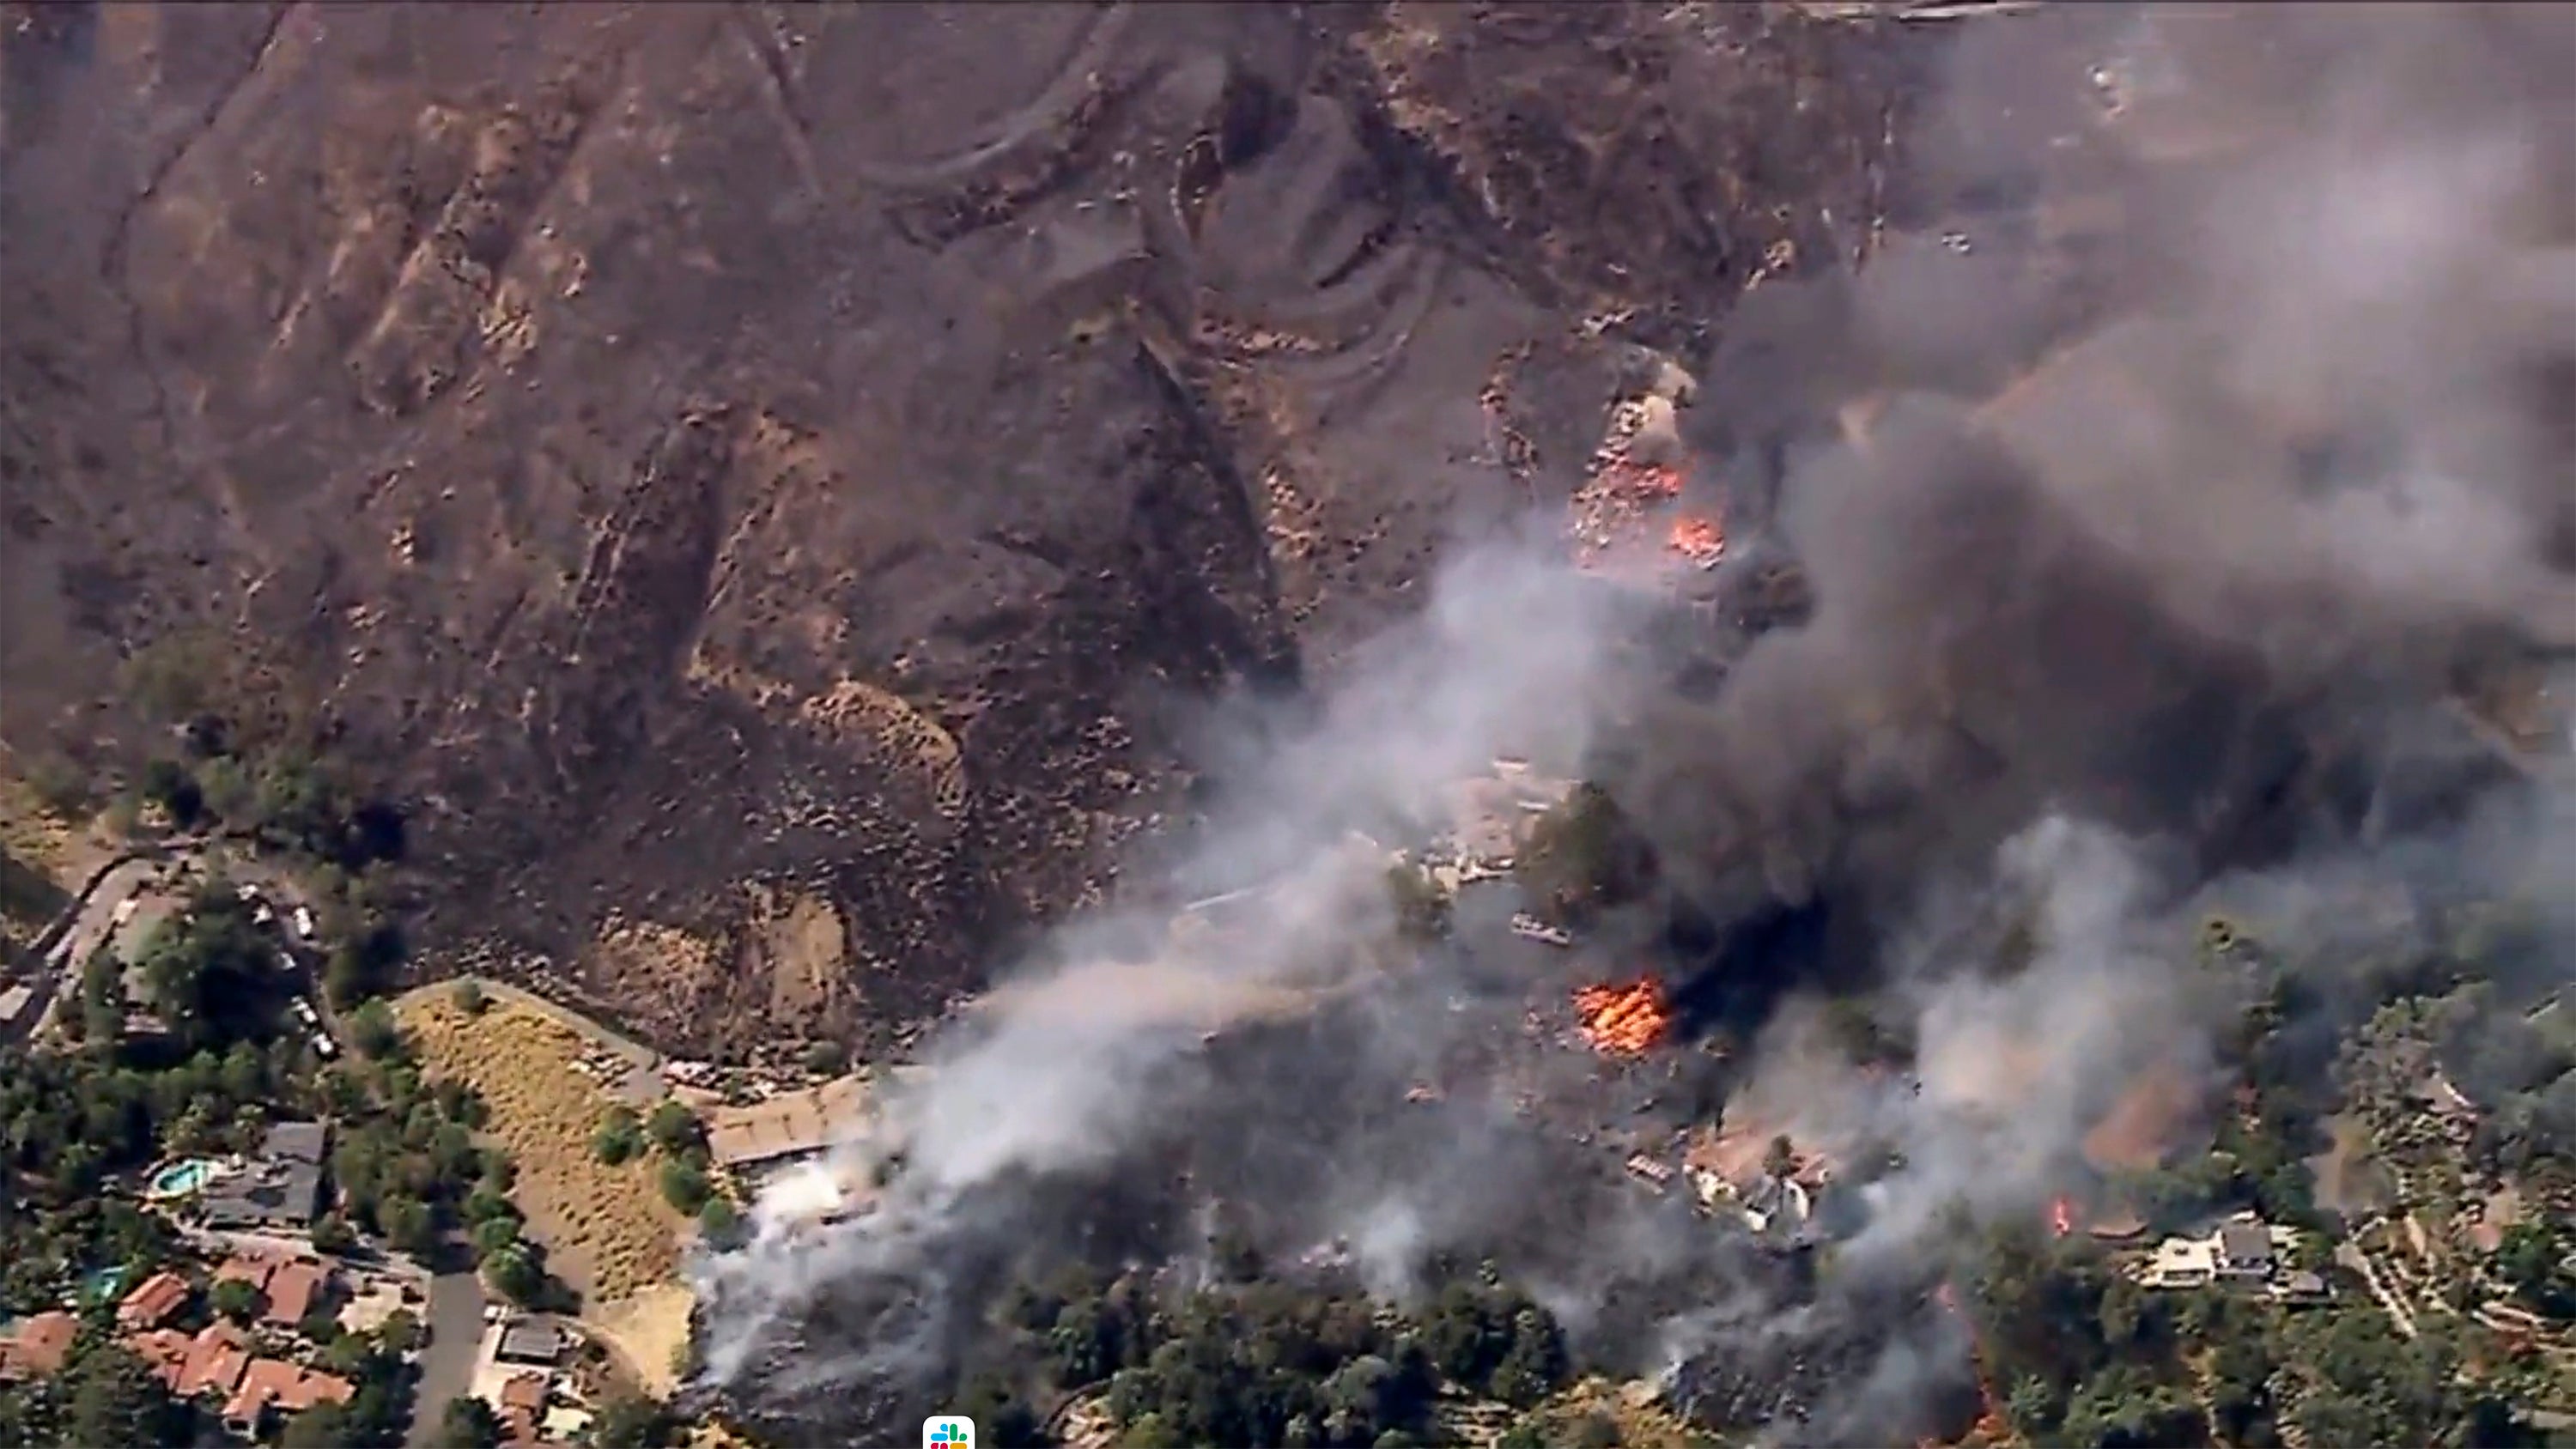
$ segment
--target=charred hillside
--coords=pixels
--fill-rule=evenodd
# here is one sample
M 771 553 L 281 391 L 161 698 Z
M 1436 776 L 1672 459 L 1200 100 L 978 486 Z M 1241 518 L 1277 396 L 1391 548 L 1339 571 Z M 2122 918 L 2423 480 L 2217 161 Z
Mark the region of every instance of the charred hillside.
M 292 5 L 135 9 L 12 5 L 0 33 L 3 72 L 0 469 L 7 557 L 0 730 L 16 760 L 112 782 L 161 748 L 168 724 L 127 688 L 137 658 L 180 663 L 222 708 L 329 752 L 407 812 L 429 943 L 541 958 L 674 1044 L 742 1049 L 788 1022 L 875 1032 L 973 984 L 990 945 L 1104 891 L 1122 841 L 1189 813 L 1178 704 L 1252 682 L 1322 674 L 1408 594 L 1449 542 L 1576 482 L 1627 337 L 1677 345 L 1751 279 L 1853 252 L 1889 202 L 1890 140 L 1917 35 L 1732 7 L 1647 9 L 1024 7 L 333 8 Z

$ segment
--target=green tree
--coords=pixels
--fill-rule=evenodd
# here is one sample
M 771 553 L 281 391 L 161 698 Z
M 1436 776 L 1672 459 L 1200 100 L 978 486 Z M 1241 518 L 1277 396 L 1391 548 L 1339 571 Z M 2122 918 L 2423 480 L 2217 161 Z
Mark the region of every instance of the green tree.
M 458 1009 L 471 1016 L 478 1016 L 484 1013 L 490 1003 L 487 995 L 479 983 L 471 980 L 459 982 L 454 990 L 453 999 Z
M 1560 1327 L 1545 1310 L 1532 1305 L 1514 1314 L 1511 1343 L 1491 1377 L 1490 1386 L 1494 1396 L 1519 1408 L 1533 1407 L 1564 1384 L 1571 1364 Z
M 215 1283 L 209 1291 L 208 1302 L 215 1313 L 234 1322 L 247 1324 L 259 1315 L 264 1306 L 264 1296 L 255 1284 L 235 1277 Z
M 399 1026 L 389 1006 L 380 1000 L 369 1000 L 360 1004 L 343 1017 L 353 1047 L 363 1056 L 373 1060 L 386 1060 L 395 1056 L 402 1046 Z
M 378 1328 L 376 1337 L 384 1352 L 398 1357 L 422 1347 L 426 1341 L 423 1326 L 417 1316 L 407 1309 L 395 1309 Z
M 613 1167 L 621 1165 L 641 1154 L 645 1147 L 641 1121 L 630 1107 L 619 1103 L 608 1110 L 593 1138 L 593 1152 L 603 1164 Z
M 346 1217 L 337 1212 L 327 1213 L 316 1222 L 312 1231 L 311 1240 L 315 1248 L 322 1253 L 333 1255 L 347 1254 L 357 1246 L 357 1237 Z
M 417 1198 L 406 1194 L 388 1194 L 378 1203 L 377 1220 L 389 1244 L 398 1251 L 415 1256 L 426 1255 L 436 1246 L 435 1220 L 429 1207 Z
M 435 1443 L 441 1449 L 497 1449 L 503 1441 L 502 1425 L 493 1410 L 480 1398 L 461 1396 L 448 1400 L 441 1413 Z
M 495 1256 L 520 1248 L 521 1230 L 519 1220 L 510 1216 L 493 1216 L 477 1222 L 471 1232 L 471 1242 L 478 1261 L 487 1262 Z
M 709 1197 L 698 1214 L 701 1231 L 710 1241 L 721 1244 L 731 1242 L 741 1229 L 741 1214 L 730 1201 L 721 1195 Z
M 848 1070 L 848 1051 L 840 1042 L 819 1039 L 808 1046 L 804 1055 L 804 1064 L 808 1072 L 818 1076 L 836 1076 Z
M 705 1172 L 685 1159 L 671 1158 L 662 1164 L 659 1174 L 659 1185 L 665 1200 L 681 1213 L 695 1215 L 709 1200 L 711 1189 Z
M 1576 920 L 1635 898 L 1651 882 L 1654 872 L 1652 852 L 1607 791 L 1586 782 L 1538 820 L 1515 861 L 1514 875 L 1535 904 L 1562 918 Z
M 533 1306 L 544 1298 L 547 1285 L 544 1271 L 527 1245 L 522 1241 L 482 1259 L 482 1271 L 488 1282 L 507 1299 L 523 1306 Z
M 92 783 L 87 773 L 66 756 L 48 753 L 35 757 L 27 763 L 27 780 L 30 788 L 47 811 L 64 822 L 76 822 L 86 817 L 94 800 Z
M 361 1434 L 361 1419 L 350 1407 L 326 1402 L 292 1415 L 279 1432 L 279 1449 L 348 1449 L 352 1446 L 376 1442 Z
M 1447 935 L 1451 925 L 1451 902 L 1424 868 L 1408 862 L 1391 865 L 1385 873 L 1387 896 L 1399 936 L 1409 941 L 1430 942 Z
M 2525 1305 L 2535 1312 L 2554 1318 L 2576 1317 L 2576 1285 L 2564 1264 L 2565 1255 L 2555 1233 L 2542 1221 L 2522 1221 L 2505 1230 L 2493 1259 L 2497 1275 Z
M 666 1408 L 653 1400 L 631 1394 L 612 1397 L 601 1405 L 590 1432 L 591 1442 L 597 1449 L 663 1449 L 674 1440 L 679 1426 Z
M 197 767 L 196 777 L 203 809 L 217 819 L 230 824 L 248 824 L 251 820 L 255 794 L 253 782 L 233 757 L 216 754 Z
M 175 1398 L 145 1363 L 121 1345 L 101 1342 L 76 1353 L 60 1387 L 64 1393 L 66 1441 L 73 1446 L 133 1446 L 186 1443 L 193 1434 L 193 1410 Z
M 676 1157 L 687 1153 L 701 1144 L 703 1128 L 699 1118 L 684 1104 L 674 1099 L 666 1099 L 655 1106 L 647 1122 L 647 1129 L 654 1142 L 664 1152 Z
M 167 758 L 156 758 L 148 763 L 142 775 L 139 788 L 144 799 L 160 807 L 174 824 L 184 829 L 197 823 L 203 812 L 203 798 L 197 781 L 184 764 Z
M 478 1183 L 467 1196 L 462 1206 L 462 1215 L 469 1224 L 479 1225 L 498 1219 L 517 1219 L 520 1215 L 508 1197 L 487 1183 Z
M 2062 1432 L 2065 1441 L 2092 1449 L 2156 1449 L 2204 1442 L 2205 1421 L 2197 1405 L 2171 1387 L 2153 1381 L 2139 1365 L 2121 1361 L 2083 1384 L 2068 1405 Z
M 112 1049 L 122 1035 L 128 1005 L 123 983 L 124 965 L 109 947 L 101 946 L 84 961 L 79 990 L 81 1009 L 78 1019 L 80 1040 L 98 1046 Z

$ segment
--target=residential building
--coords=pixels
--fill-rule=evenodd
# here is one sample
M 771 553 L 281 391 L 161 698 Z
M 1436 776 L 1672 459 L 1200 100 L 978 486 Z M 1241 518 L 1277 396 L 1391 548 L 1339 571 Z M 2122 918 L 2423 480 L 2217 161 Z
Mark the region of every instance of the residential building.
M 2249 1213 L 2230 1220 L 2203 1237 L 2167 1237 L 2137 1270 L 2138 1281 L 2151 1288 L 2182 1288 L 2217 1284 L 2256 1286 L 2274 1283 L 2284 1258 L 2297 1242 L 2294 1229 L 2267 1224 Z
M 188 1281 L 174 1272 L 158 1271 L 125 1295 L 117 1311 L 117 1325 L 130 1333 L 163 1328 L 186 1306 L 193 1294 Z
M 2230 1280 L 2261 1280 L 2270 1277 L 2274 1264 L 2274 1245 L 2270 1231 L 2259 1220 L 2232 1222 L 2222 1226 L 2217 1235 L 2213 1267 L 2220 1278 Z
M 125 1346 L 165 1383 L 175 1386 L 184 1371 L 192 1345 L 191 1336 L 175 1329 L 161 1328 L 125 1338 Z
M 1665 1191 L 1674 1175 L 1673 1166 L 1640 1151 L 1630 1156 L 1625 1163 L 1627 1173 L 1658 1193 Z
M 534 1372 L 513 1374 L 500 1387 L 497 1414 L 504 1427 L 505 1443 L 539 1443 L 548 1400 L 548 1380 L 545 1374 Z
M 2285 1302 L 2293 1304 L 2310 1304 L 2326 1302 L 2330 1296 L 2329 1286 L 2323 1276 L 2313 1271 L 2299 1270 L 2285 1275 L 2276 1286 L 2275 1294 Z
M 60 1310 L 37 1314 L 17 1323 L 8 1335 L 0 1338 L 0 1382 L 14 1382 L 46 1378 L 63 1370 L 78 1332 L 79 1323 L 74 1314 Z
M 547 1320 L 521 1317 L 505 1326 L 494 1355 L 498 1362 L 519 1365 L 550 1368 L 560 1362 L 568 1350 L 567 1336 L 559 1326 Z
M 327 1127 L 322 1123 L 292 1122 L 271 1126 L 259 1154 L 245 1170 L 224 1181 L 202 1199 L 198 1211 L 206 1227 L 219 1231 L 266 1230 L 298 1230 L 308 1227 L 320 1213 L 323 1166 L 328 1146 Z
M 278 1122 L 268 1129 L 262 1147 L 263 1156 L 318 1165 L 324 1161 L 328 1146 L 328 1128 L 322 1122 Z
M 327 1297 L 332 1275 L 327 1267 L 312 1260 L 288 1260 L 275 1265 L 263 1289 L 268 1299 L 263 1321 L 280 1328 L 295 1329 Z
M 308 1370 L 296 1364 L 272 1358 L 254 1358 L 222 1408 L 222 1421 L 233 1433 L 252 1438 L 261 1437 L 269 1428 L 273 1414 L 298 1414 L 322 1403 L 345 1403 L 354 1395 L 354 1386 L 339 1377 Z
M 277 1329 L 293 1331 L 318 1307 L 326 1306 L 337 1282 L 332 1266 L 315 1258 L 242 1252 L 220 1264 L 214 1275 L 214 1282 L 239 1281 L 249 1283 L 263 1295 L 262 1322 Z
M 242 1380 L 252 1359 L 251 1341 L 246 1333 L 230 1323 L 216 1322 L 196 1335 L 172 1388 L 180 1397 L 193 1398 L 203 1395 L 230 1396 Z
M 855 1139 L 866 1126 L 868 1103 L 867 1082 L 856 1076 L 844 1076 L 811 1088 L 783 1093 L 750 1106 L 717 1108 L 708 1114 L 708 1145 L 713 1161 L 736 1173 L 768 1173 Z
M 2173 1237 L 2159 1243 L 2150 1259 L 2142 1266 L 2139 1276 L 2141 1282 L 2150 1288 L 2183 1288 L 2205 1286 L 2216 1280 L 2214 1239 Z

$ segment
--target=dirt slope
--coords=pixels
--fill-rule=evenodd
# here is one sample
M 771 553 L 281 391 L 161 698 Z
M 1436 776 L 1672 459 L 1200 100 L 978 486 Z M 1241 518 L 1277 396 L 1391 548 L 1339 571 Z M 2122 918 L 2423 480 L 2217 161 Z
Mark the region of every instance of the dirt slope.
M 1257 6 L 44 6 L 0 15 L 0 541 L 0 736 L 18 753 L 131 763 L 150 740 L 119 695 L 117 661 L 159 638 L 259 665 L 260 694 L 296 700 L 409 807 L 438 943 L 502 939 L 565 963 L 643 1028 L 690 1049 L 736 1048 L 818 1026 L 856 1033 L 922 1014 L 971 981 L 989 943 L 1093 895 L 1120 840 L 1186 809 L 1170 713 L 1195 694 L 1319 670 L 1402 599 L 1444 542 L 1576 477 L 1626 334 L 1676 345 L 1758 271 L 1860 244 L 1883 197 L 1894 75 L 1878 32 L 1735 7 Z M 812 942 L 780 954 L 751 882 L 796 880 L 835 903 L 844 989 L 815 992 Z M 688 970 L 639 970 L 586 947 L 614 910 L 705 942 Z

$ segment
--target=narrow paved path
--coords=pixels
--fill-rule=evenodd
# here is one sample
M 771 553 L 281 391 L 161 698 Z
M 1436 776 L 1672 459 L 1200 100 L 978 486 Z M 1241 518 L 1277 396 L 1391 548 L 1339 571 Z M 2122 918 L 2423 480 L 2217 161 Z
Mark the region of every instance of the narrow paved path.
M 438 1442 L 440 1421 L 447 1402 L 470 1392 L 476 1358 L 483 1331 L 484 1296 L 477 1275 L 470 1271 L 439 1274 L 432 1279 L 425 1321 L 431 1335 L 423 1355 L 412 1420 L 406 1439 L 407 1449 L 429 1449 Z

